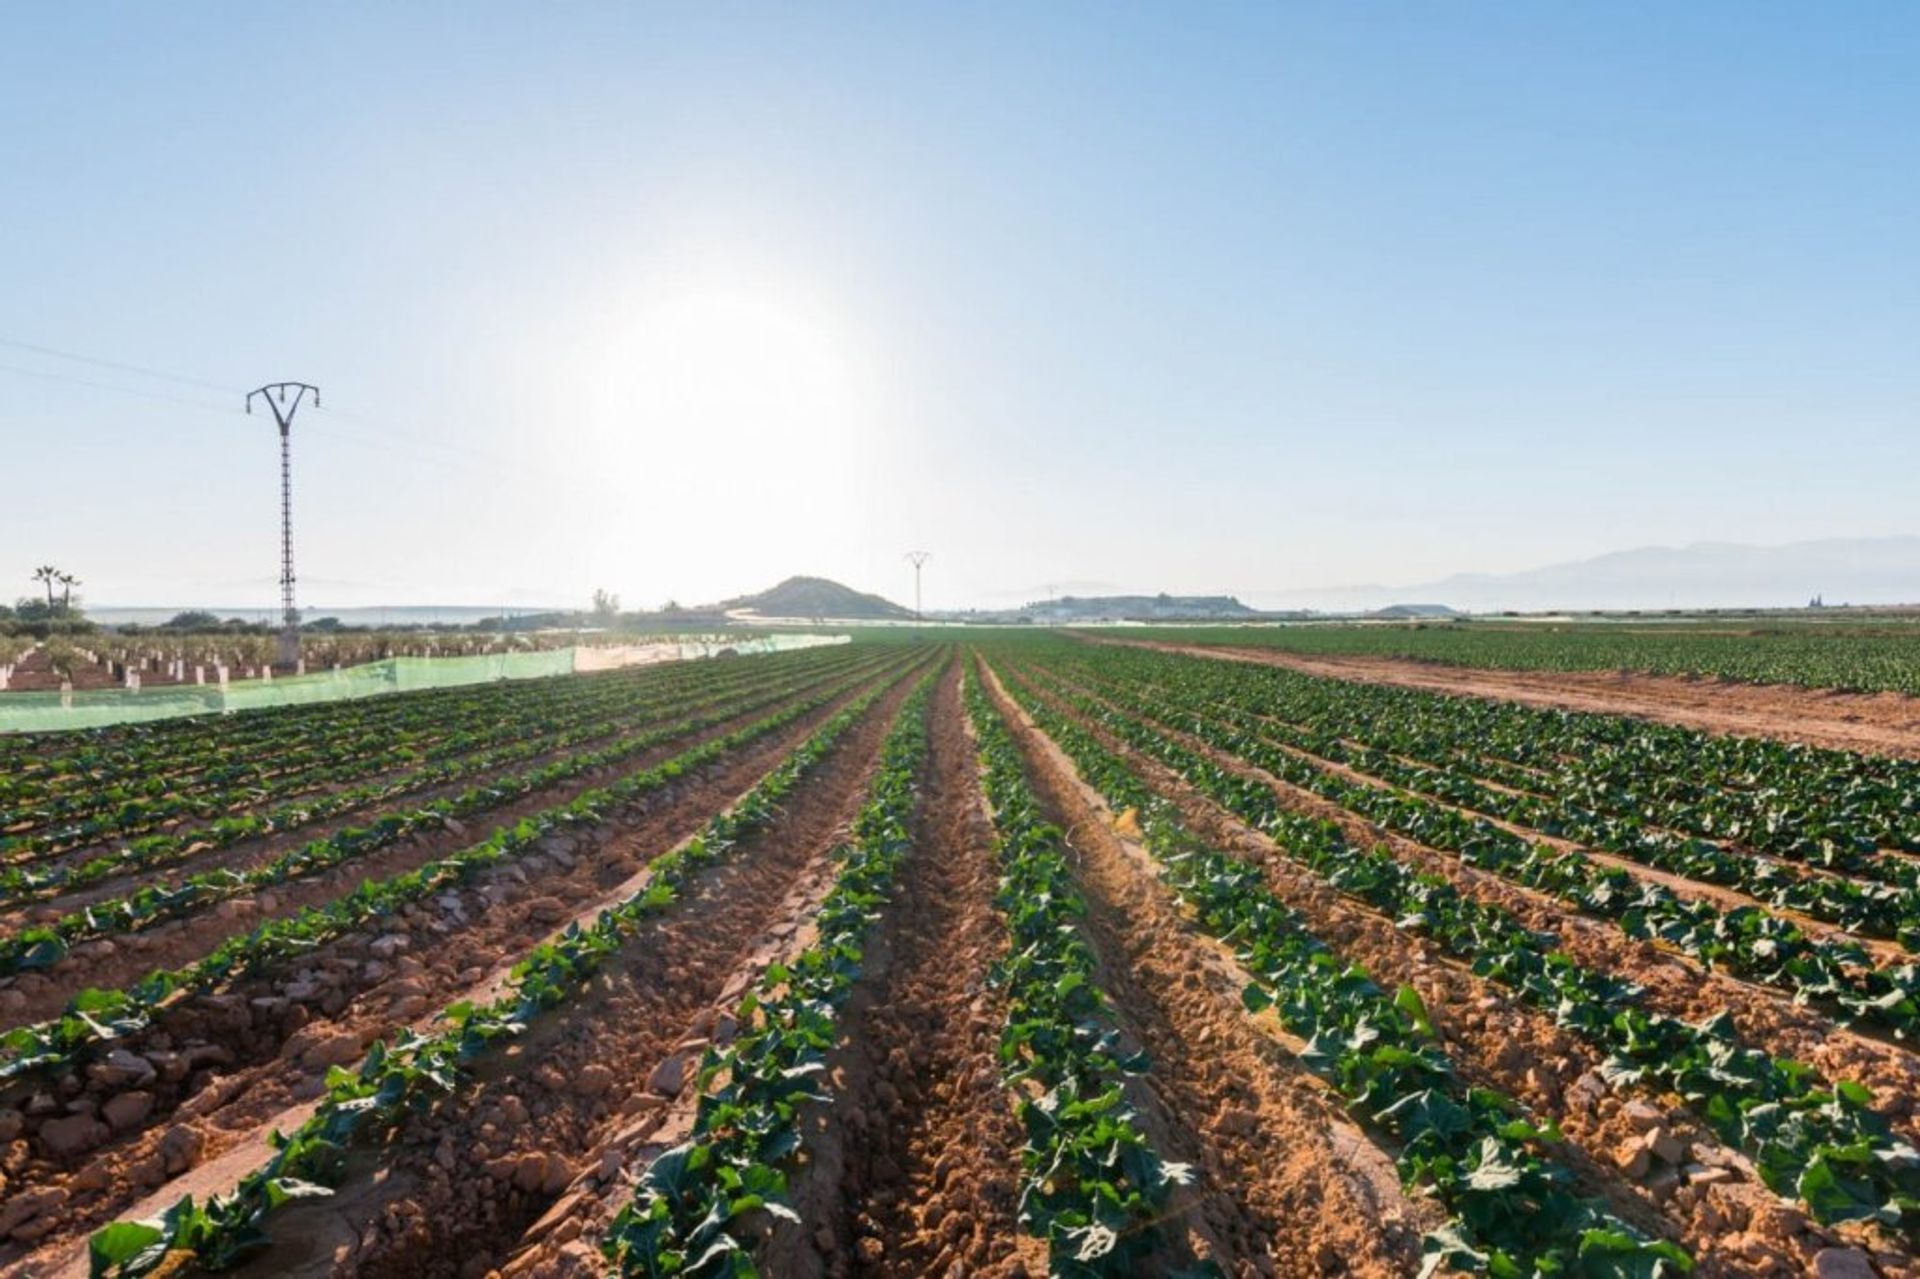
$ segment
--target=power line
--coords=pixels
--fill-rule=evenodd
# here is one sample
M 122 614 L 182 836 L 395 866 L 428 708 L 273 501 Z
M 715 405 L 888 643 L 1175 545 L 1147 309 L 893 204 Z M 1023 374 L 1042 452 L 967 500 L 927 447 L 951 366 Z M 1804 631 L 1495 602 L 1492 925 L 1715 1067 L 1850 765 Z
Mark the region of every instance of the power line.
M 307 428 L 320 434 L 385 450 L 397 447 L 448 457 L 492 474 L 524 478 L 530 468 L 523 462 L 516 462 L 464 446 L 437 441 L 389 424 L 355 414 L 326 410 L 325 417 L 377 427 L 384 434 L 375 437 L 317 422 Z M 61 373 L 0 363 L 1 372 L 227 414 L 236 412 L 227 404 L 188 398 Z M 0 337 L 0 345 L 172 382 L 234 394 L 239 393 L 204 380 L 113 360 Z M 564 478 L 548 471 L 550 479 Z
M 240 394 L 240 389 L 202 379 L 99 356 L 85 354 L 0 336 L 0 345 L 40 354 L 214 391 L 226 396 Z M 326 410 L 327 416 L 339 420 L 356 421 L 390 435 L 408 436 L 422 447 L 481 458 L 502 469 L 513 472 L 523 469 L 519 463 L 487 455 L 477 450 L 435 440 L 387 423 L 349 412 Z M 1 370 L 134 395 L 165 398 L 158 393 L 78 378 L 64 374 L 0 365 Z M 179 403 L 215 407 L 202 401 L 174 400 Z
M 468 446 L 435 439 L 385 421 L 350 412 L 323 410 L 321 420 L 302 429 L 384 450 L 397 447 L 421 453 L 433 453 L 492 475 L 522 480 L 535 474 L 562 486 L 578 485 L 582 479 L 524 459 L 510 459 Z M 94 366 L 220 392 L 223 397 L 241 394 L 240 390 L 203 379 L 98 356 L 75 352 L 0 336 L 0 345 Z M 217 412 L 233 413 L 229 406 L 36 369 L 0 364 L 0 371 Z M 374 428 L 382 434 L 373 437 L 332 426 L 330 421 L 344 421 Z
M 111 392 L 158 401 L 223 412 L 233 412 L 230 407 L 218 405 L 209 401 L 188 399 L 163 393 L 122 386 L 43 370 L 0 364 L 0 371 L 39 379 Z
M 117 370 L 214 391 L 227 395 L 238 393 L 235 388 L 193 377 L 170 373 L 113 360 L 0 337 L 0 345 L 90 365 Z
M 329 409 L 324 411 L 326 419 L 337 422 L 342 421 L 375 428 L 384 433 L 379 441 L 386 444 L 395 443 L 419 452 L 441 454 L 475 467 L 515 478 L 524 478 L 531 470 L 557 480 L 568 478 L 539 465 L 504 457 L 466 445 L 454 444 L 416 433 L 382 420 L 354 412 Z M 372 437 L 342 433 L 337 427 L 330 427 L 331 432 L 342 437 L 366 441 Z

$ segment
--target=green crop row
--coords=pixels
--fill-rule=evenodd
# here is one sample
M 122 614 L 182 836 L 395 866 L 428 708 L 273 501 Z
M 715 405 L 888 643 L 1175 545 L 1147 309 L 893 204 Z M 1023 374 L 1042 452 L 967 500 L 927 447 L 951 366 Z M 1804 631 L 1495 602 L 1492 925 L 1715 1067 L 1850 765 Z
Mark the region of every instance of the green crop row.
M 460 715 L 438 720 L 420 706 L 407 725 L 307 740 L 295 737 L 289 749 L 252 754 L 212 772 L 195 772 L 187 760 L 150 759 L 133 777 L 112 782 L 85 776 L 67 776 L 35 808 L 17 809 L 0 818 L 0 852 L 8 862 L 33 860 L 113 839 L 127 839 L 178 821 L 207 821 L 295 797 L 309 797 L 333 787 L 518 740 L 570 722 L 583 710 L 616 712 L 658 690 L 666 694 L 719 683 L 738 674 L 694 666 L 651 679 L 586 677 L 547 691 L 545 698 L 466 708 Z
M 1727 847 L 1715 841 L 1649 824 L 1639 816 L 1650 808 L 1645 785 L 1632 795 L 1640 813 L 1610 814 L 1566 796 L 1567 789 L 1591 801 L 1591 789 L 1562 787 L 1554 777 L 1506 775 L 1497 785 L 1484 782 L 1475 774 L 1493 771 L 1462 759 L 1466 751 L 1437 749 L 1434 738 L 1446 730 L 1444 712 L 1418 722 L 1411 716 L 1356 719 L 1338 735 L 1283 719 L 1255 688 L 1243 688 L 1237 703 L 1227 694 L 1230 683 L 1214 677 L 1183 681 L 1184 704 L 1221 717 L 1240 729 L 1318 759 L 1346 766 L 1373 779 L 1547 835 L 1578 842 L 1658 870 L 1738 890 L 1774 908 L 1802 913 L 1859 934 L 1896 939 L 1911 947 L 1920 945 L 1920 864 L 1894 855 L 1855 854 L 1849 865 L 1883 882 L 1864 883 L 1819 869 L 1801 869 Z M 1153 691 L 1165 695 L 1173 692 L 1172 681 L 1159 681 Z
M 1095 979 L 1096 958 L 1077 928 L 1086 908 L 1074 884 L 1063 831 L 1046 821 L 1027 781 L 1016 742 L 970 671 L 965 698 L 978 742 L 1002 875 L 996 902 L 1012 934 L 1007 955 L 991 975 L 1010 1008 L 999 1049 L 1006 1081 L 1016 1096 L 1016 1113 L 1025 1133 L 1020 1221 L 1048 1245 L 1050 1273 L 1059 1276 L 1127 1276 L 1163 1246 L 1162 1230 L 1173 1190 L 1191 1180 L 1190 1168 L 1159 1156 L 1126 1099 L 1126 1077 L 1146 1070 L 1144 1056 L 1124 1052 L 1107 1000 Z
M 1878 967 L 1859 943 L 1812 937 L 1792 922 L 1750 905 L 1724 909 L 1714 901 L 1682 897 L 1666 886 L 1596 862 L 1578 851 L 1559 851 L 1420 796 L 1353 781 L 1232 726 L 1161 688 L 1151 701 L 1113 685 L 1105 691 L 1133 711 L 1163 721 L 1168 714 L 1194 716 L 1180 724 L 1214 746 L 1401 835 L 1457 855 L 1467 864 L 1559 899 L 1584 912 L 1615 921 L 1631 937 L 1659 940 L 1705 964 L 1784 991 L 1824 1007 L 1841 1020 L 1879 1026 L 1905 1038 L 1920 1032 L 1920 966 L 1910 963 Z
M 666 689 L 657 697 L 594 710 L 561 725 L 506 721 L 493 740 L 514 743 L 475 755 L 459 755 L 446 761 L 288 803 L 266 811 L 221 817 L 212 823 L 132 839 L 113 852 L 84 862 L 10 867 L 0 873 L 0 901 L 19 900 L 74 890 L 112 877 L 171 864 L 248 839 L 287 833 L 325 820 L 534 759 L 603 741 L 622 731 L 622 726 L 699 716 L 711 722 L 710 710 L 727 705 L 744 708 L 742 691 L 765 694 L 751 701 L 763 705 L 779 693 L 830 673 L 824 668 L 786 671 L 786 680 L 739 679 L 684 690 Z M 390 814 L 364 830 L 342 832 L 334 838 L 366 849 L 392 841 L 365 844 L 395 822 Z M 174 890 L 155 888 L 133 895 L 133 915 L 144 914 L 137 899 L 174 896 Z M 201 879 L 208 888 L 224 887 L 230 878 L 216 871 Z M 94 918 L 119 913 L 116 906 L 88 908 Z
M 464 706 L 409 704 L 377 721 L 327 724 L 318 731 L 289 717 L 273 727 L 271 735 L 250 740 L 217 739 L 201 752 L 169 754 L 150 748 L 107 767 L 97 765 L 53 774 L 13 789 L 3 816 L 6 829 L 29 827 L 42 832 L 43 842 L 65 834 L 69 841 L 84 841 L 120 831 L 134 832 L 175 816 L 205 816 L 266 790 L 285 789 L 303 779 L 328 780 L 418 762 L 424 752 L 445 744 L 457 746 L 489 731 L 505 715 L 563 709 L 579 700 L 630 685 L 627 681 L 608 681 L 604 691 L 583 680 L 574 686 L 539 687 L 542 698 L 474 699 Z
M 1722 735 L 1629 717 L 1565 711 L 1358 681 L 1325 678 L 1258 664 L 1174 658 L 1144 651 L 1106 649 L 1098 653 L 1100 670 L 1133 674 L 1256 704 L 1261 711 L 1321 737 L 1358 741 L 1554 796 L 1604 815 L 1679 830 L 1816 865 L 1850 870 L 1869 865 L 1879 847 L 1920 850 L 1920 761 L 1824 749 L 1770 739 Z

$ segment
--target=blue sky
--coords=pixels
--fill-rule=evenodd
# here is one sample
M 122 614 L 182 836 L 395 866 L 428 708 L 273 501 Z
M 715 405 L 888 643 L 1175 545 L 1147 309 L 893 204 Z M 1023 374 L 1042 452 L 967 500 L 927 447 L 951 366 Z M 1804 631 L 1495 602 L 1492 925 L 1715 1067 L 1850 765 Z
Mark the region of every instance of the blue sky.
M 1515 569 L 1645 544 L 1912 533 L 1920 359 L 1920 8 L 1890 4 L 759 6 L 171 4 L 17 6 L 0 47 L 0 594 L 25 593 L 33 563 L 61 562 L 104 604 L 265 603 L 276 594 L 276 454 L 270 420 L 240 415 L 238 391 L 284 377 L 320 383 L 327 407 L 296 426 L 296 532 L 304 603 L 577 601 L 602 584 L 634 603 L 713 598 L 807 571 L 906 596 L 905 549 L 928 548 L 927 605 L 1003 604 L 1060 588 L 1269 591 Z M 28 345 L 168 373 L 175 381 L 27 350 Z

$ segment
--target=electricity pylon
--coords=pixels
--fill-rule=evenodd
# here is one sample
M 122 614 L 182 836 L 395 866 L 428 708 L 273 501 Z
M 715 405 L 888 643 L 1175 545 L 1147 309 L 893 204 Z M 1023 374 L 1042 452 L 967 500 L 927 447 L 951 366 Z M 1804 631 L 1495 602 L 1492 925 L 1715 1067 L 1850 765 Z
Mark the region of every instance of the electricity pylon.
M 913 566 L 915 574 L 915 617 L 917 622 L 923 620 L 921 605 L 921 569 L 925 562 L 931 558 L 931 553 L 924 551 L 911 551 L 904 556 Z
M 298 409 L 309 392 L 316 407 L 320 405 L 319 387 L 295 381 L 264 385 L 246 396 L 246 410 L 251 415 L 255 397 L 263 399 L 276 419 L 281 443 L 281 489 L 282 505 L 281 560 L 282 628 L 279 638 L 279 662 L 286 665 L 296 664 L 299 659 L 298 613 L 295 604 L 295 581 L 291 532 L 290 428 Z

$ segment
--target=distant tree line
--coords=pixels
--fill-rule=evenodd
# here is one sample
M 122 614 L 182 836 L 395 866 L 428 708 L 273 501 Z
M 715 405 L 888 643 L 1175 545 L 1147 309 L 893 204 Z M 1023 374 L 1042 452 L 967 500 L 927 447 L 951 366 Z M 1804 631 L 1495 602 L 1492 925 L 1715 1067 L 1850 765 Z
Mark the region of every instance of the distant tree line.
M 303 633 L 327 635 L 472 632 L 489 634 L 587 628 L 609 631 L 703 628 L 726 624 L 724 615 L 714 610 L 687 610 L 671 599 L 660 610 L 623 612 L 619 595 L 599 588 L 587 610 L 562 610 L 484 618 L 465 626 L 429 623 L 350 624 L 328 615 L 301 623 Z M 82 584 L 79 578 L 51 564 L 35 568 L 31 579 L 43 588 L 43 596 L 20 596 L 12 606 L 0 605 L 0 635 L 44 639 L 57 635 L 87 635 L 100 633 L 102 626 L 87 618 L 74 589 Z M 264 636 L 278 633 L 275 623 L 220 616 L 209 610 L 185 610 L 158 624 L 122 623 L 104 628 L 125 636 Z

